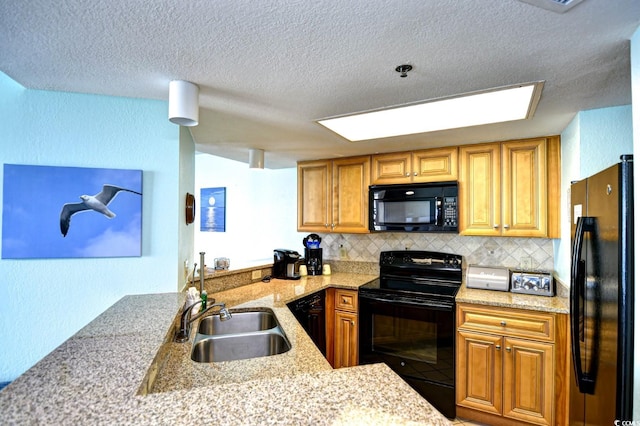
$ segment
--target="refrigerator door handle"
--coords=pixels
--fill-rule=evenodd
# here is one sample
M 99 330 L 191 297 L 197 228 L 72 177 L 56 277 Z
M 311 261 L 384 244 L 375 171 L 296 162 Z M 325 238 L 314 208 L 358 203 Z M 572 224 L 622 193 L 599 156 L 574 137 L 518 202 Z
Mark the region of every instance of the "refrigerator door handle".
M 591 217 L 579 217 L 577 222 L 576 231 L 572 248 L 571 267 L 570 314 L 571 313 L 570 323 L 571 329 L 571 348 L 576 379 L 580 392 L 585 393 L 593 394 L 595 389 L 595 378 L 583 370 L 580 341 L 584 339 L 584 304 L 586 280 L 585 260 L 581 258 L 582 249 L 585 233 L 595 233 L 595 218 Z

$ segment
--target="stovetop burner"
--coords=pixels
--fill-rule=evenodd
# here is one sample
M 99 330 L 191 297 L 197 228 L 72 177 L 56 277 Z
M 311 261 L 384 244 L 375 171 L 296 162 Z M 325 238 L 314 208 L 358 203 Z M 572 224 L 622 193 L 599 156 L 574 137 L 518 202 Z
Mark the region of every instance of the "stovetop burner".
M 387 251 L 380 254 L 380 278 L 366 285 L 362 286 L 360 290 L 382 293 L 389 295 L 395 294 L 399 297 L 405 298 L 410 297 L 448 299 L 454 299 L 462 282 L 462 256 L 453 254 L 424 251 Z

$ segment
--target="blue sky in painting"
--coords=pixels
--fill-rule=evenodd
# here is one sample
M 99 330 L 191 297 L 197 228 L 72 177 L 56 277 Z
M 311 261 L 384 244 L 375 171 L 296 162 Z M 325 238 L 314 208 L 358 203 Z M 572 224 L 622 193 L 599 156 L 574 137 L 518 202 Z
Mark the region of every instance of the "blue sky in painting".
M 101 191 L 104 184 L 114 185 L 142 193 L 142 171 L 113 169 L 16 165 L 4 164 L 2 232 L 2 258 L 62 258 L 85 257 L 121 257 L 141 255 L 142 195 L 120 191 L 107 207 L 117 215 L 111 219 L 92 210 L 80 212 L 73 215 L 67 236 L 63 237 L 60 228 L 60 214 L 64 204 L 81 202 L 80 195 L 95 195 Z

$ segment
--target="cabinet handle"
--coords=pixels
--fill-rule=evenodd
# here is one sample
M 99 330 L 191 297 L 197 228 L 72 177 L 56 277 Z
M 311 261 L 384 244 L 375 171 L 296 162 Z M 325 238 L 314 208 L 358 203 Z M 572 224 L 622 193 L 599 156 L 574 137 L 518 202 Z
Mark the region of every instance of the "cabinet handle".
M 503 328 L 504 327 L 507 325 L 506 321 L 501 321 L 500 324 Z
M 498 352 L 501 348 L 501 346 L 500 345 L 496 345 L 496 349 Z
M 511 352 L 511 347 L 507 347 L 504 349 L 508 352 Z

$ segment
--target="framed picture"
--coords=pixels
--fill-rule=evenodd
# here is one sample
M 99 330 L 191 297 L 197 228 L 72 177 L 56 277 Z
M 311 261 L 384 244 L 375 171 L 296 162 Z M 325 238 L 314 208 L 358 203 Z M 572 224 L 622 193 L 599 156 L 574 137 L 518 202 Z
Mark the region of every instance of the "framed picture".
M 225 232 L 226 228 L 226 187 L 219 187 L 217 188 L 201 188 L 200 213 L 201 223 L 200 230 L 203 232 Z
M 19 165 L 5 164 L 3 170 L 2 259 L 43 258 L 69 258 L 130 257 L 141 256 L 142 224 L 142 170 Z

